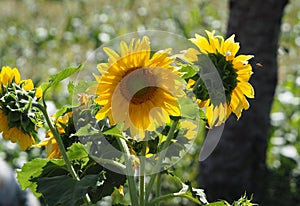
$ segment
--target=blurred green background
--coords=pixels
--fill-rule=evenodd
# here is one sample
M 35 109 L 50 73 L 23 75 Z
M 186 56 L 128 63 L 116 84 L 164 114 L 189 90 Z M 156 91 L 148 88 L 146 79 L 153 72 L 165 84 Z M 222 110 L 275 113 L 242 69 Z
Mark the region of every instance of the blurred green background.
M 187 2 L 180 0 L 167 1 L 127 0 L 118 1 L 90 0 L 0 0 L 0 65 L 17 66 L 20 70 L 23 78 L 32 78 L 37 84 L 42 81 L 46 81 L 49 76 L 66 67 L 77 65 L 85 61 L 90 53 L 103 44 L 118 36 L 131 32 L 152 29 L 173 32 L 189 39 L 196 33 L 202 33 L 206 30 L 216 30 L 218 34 L 224 35 L 226 32 L 228 12 L 227 0 L 191 0 Z M 267 162 L 271 173 L 274 177 L 272 184 L 279 186 L 280 190 L 271 191 L 272 195 L 295 201 L 300 200 L 298 193 L 300 189 L 300 58 L 300 0 L 291 0 L 285 10 L 285 14 L 281 28 L 281 34 L 278 53 L 279 71 L 279 80 L 271 116 L 272 127 L 270 131 L 270 137 Z M 17 145 L 0 139 L 0 158 L 6 159 L 14 168 L 20 168 L 26 161 L 45 154 L 37 148 L 27 152 L 21 152 Z M 176 165 L 176 173 L 185 180 L 192 180 L 193 186 L 198 186 L 197 178 L 198 170 L 198 158 L 201 140 L 197 140 L 193 147 L 180 163 Z M 63 83 L 53 91 L 49 99 L 56 100 L 51 103 L 58 106 L 70 103 L 70 98 L 64 91 Z M 40 131 L 40 135 L 44 136 L 44 131 Z

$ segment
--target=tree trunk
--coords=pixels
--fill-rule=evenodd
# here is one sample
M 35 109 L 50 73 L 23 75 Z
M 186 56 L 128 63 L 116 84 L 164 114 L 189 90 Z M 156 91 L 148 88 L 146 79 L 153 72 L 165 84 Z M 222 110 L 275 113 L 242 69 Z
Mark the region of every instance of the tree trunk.
M 269 117 L 276 85 L 277 81 L 277 56 L 278 42 L 282 17 L 284 8 L 289 0 L 230 0 L 230 12 L 228 28 L 228 37 L 232 34 L 236 34 L 236 41 L 240 42 L 241 47 L 240 54 L 252 54 L 256 56 L 252 62 L 254 73 L 251 79 L 251 82 L 256 92 L 255 99 L 250 100 L 250 109 L 243 112 L 241 119 L 237 122 L 235 117 L 231 116 L 226 123 L 222 137 L 217 147 L 208 159 L 200 163 L 200 184 L 205 190 L 210 201 L 221 199 L 232 201 L 237 199 L 246 192 L 249 195 L 254 194 L 254 201 L 261 201 L 265 195 L 265 191 L 266 187 L 264 183 L 266 167 L 266 151 L 267 147 L 270 123 Z M 256 67 L 255 63 L 263 64 L 262 68 Z

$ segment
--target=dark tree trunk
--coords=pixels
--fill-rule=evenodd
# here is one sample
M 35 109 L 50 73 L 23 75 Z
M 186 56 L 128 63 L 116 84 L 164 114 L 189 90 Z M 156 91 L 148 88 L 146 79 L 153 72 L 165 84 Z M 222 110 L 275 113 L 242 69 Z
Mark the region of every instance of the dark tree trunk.
M 200 184 L 206 191 L 209 200 L 225 199 L 229 201 L 236 200 L 247 191 L 247 194 L 254 194 L 254 199 L 257 201 L 263 200 L 262 196 L 268 195 L 264 191 L 265 187 L 264 184 L 266 167 L 265 163 L 270 121 L 269 116 L 277 80 L 277 52 L 281 21 L 284 8 L 289 0 L 230 0 L 230 12 L 228 28 L 228 37 L 232 34 L 236 34 L 236 39 L 241 45 L 240 54 L 254 54 L 255 58 L 252 62 L 254 73 L 251 79 L 251 82 L 256 92 L 254 100 L 250 100 L 250 109 L 243 112 L 241 119 L 237 122 L 235 117 L 231 116 L 227 122 L 220 142 L 215 150 L 209 158 L 200 163 Z M 261 68 L 257 68 L 254 63 L 259 63 L 264 66 Z

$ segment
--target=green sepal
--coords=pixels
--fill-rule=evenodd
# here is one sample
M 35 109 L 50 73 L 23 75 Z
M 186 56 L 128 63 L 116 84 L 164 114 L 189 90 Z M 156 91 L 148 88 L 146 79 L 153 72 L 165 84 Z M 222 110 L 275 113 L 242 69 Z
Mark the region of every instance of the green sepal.
M 200 204 L 207 204 L 208 202 L 206 198 L 206 196 L 203 190 L 204 189 L 197 189 L 192 187 L 191 182 L 188 181 L 184 183 L 181 179 L 172 173 L 168 172 L 170 173 L 167 173 L 174 181 L 181 184 L 181 190 L 175 194 L 186 195 L 198 200 Z

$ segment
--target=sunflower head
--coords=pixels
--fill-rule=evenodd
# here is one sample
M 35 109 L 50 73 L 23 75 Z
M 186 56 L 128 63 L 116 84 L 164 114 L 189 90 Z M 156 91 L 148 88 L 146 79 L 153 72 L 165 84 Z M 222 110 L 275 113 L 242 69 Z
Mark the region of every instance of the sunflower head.
M 40 88 L 35 88 L 31 79 L 27 80 L 21 80 L 19 71 L 15 68 L 12 69 L 7 66 L 3 66 L 0 75 L 0 115 L 1 123 L 0 130 L 4 139 L 9 139 L 13 142 L 18 142 L 18 143 L 23 151 L 35 143 L 34 138 L 33 138 L 36 134 L 36 128 L 40 121 L 40 112 L 35 107 L 31 106 L 38 101 L 41 97 L 42 92 Z
M 132 137 L 137 136 L 143 140 L 145 130 L 153 131 L 157 126 L 170 121 L 170 115 L 175 116 L 180 116 L 180 111 L 177 99 L 182 93 L 182 84 L 176 68 L 173 64 L 175 59 L 170 56 L 171 49 L 167 49 L 151 53 L 149 37 L 143 37 L 141 41 L 132 39 L 128 46 L 123 40 L 120 44 L 120 54 L 109 48 L 103 48 L 109 58 L 107 63 L 102 63 L 97 66 L 102 76 L 95 75 L 97 82 L 97 88 L 95 92 L 97 97 L 94 101 L 102 107 L 95 116 L 98 120 L 108 117 L 112 125 L 116 123 L 124 123 L 124 128 L 129 129 Z
M 55 127 L 62 138 L 64 144 L 66 148 L 72 145 L 72 143 L 77 142 L 78 138 L 74 136 L 71 135 L 75 133 L 75 130 L 72 117 L 73 116 L 72 112 L 67 111 L 66 113 L 56 119 L 55 118 L 55 114 L 51 116 L 51 119 L 55 126 Z M 61 154 L 58 145 L 54 136 L 52 132 L 48 131 L 46 134 L 46 138 L 40 142 L 41 143 L 35 145 L 35 147 L 40 147 L 45 146 L 46 148 L 47 158 L 51 159 L 52 158 L 57 158 L 55 159 L 61 158 Z
M 200 75 L 197 74 L 194 78 L 195 82 L 193 90 L 198 100 L 199 107 L 206 107 L 206 114 L 209 126 L 219 125 L 225 122 L 225 121 L 232 112 L 239 118 L 240 118 L 242 111 L 249 109 L 249 104 L 245 96 L 249 98 L 254 98 L 254 90 L 250 83 L 248 82 L 252 74 L 252 67 L 247 61 L 253 57 L 252 55 L 236 55 L 240 47 L 238 43 L 234 41 L 234 35 L 225 40 L 222 36 L 215 36 L 215 32 L 206 31 L 207 36 L 206 37 L 196 34 L 194 38 L 189 40 L 198 47 L 198 50 L 191 48 L 186 51 L 185 56 L 189 62 L 201 61 L 200 55 L 204 55 L 209 58 L 211 62 L 215 67 L 222 82 L 222 88 L 225 94 L 225 98 L 221 98 L 221 94 L 214 93 L 213 88 L 210 94 L 213 94 L 213 99 L 209 93 L 207 88 L 208 84 L 201 79 L 201 73 L 205 73 L 208 68 L 202 67 L 200 69 Z M 213 79 L 209 83 L 209 85 L 218 85 Z

